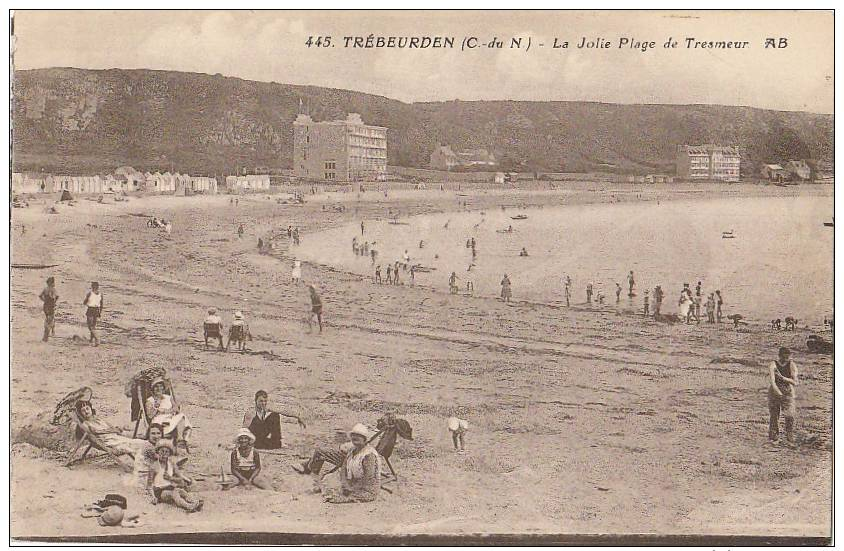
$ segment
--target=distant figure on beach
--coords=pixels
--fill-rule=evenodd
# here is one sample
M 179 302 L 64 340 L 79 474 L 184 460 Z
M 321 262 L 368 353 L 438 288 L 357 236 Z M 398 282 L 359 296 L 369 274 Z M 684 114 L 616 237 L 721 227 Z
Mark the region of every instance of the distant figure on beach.
M 412 287 L 415 283 L 415 273 L 416 267 L 417 266 L 413 265 L 410 268 L 410 283 Z
M 377 254 L 377 252 L 374 248 L 370 250 L 371 261 L 374 265 Z
M 293 241 L 294 245 L 299 245 L 300 243 L 300 239 L 299 228 L 297 227 L 293 229 L 293 235 L 292 233 Z
M 454 417 L 450 417 L 447 421 L 447 425 L 453 441 L 454 451 L 458 453 L 463 453 L 465 450 L 465 435 L 468 431 L 469 427 L 468 421 Z
M 43 336 L 42 340 L 47 343 L 50 336 L 55 334 L 55 310 L 56 304 L 59 298 L 55 286 L 55 280 L 53 276 L 49 276 L 46 281 L 46 286 L 41 292 L 39 297 L 42 302 L 43 310 L 45 318 L 44 325 Z
M 509 303 L 512 295 L 511 288 L 511 282 L 507 274 L 504 274 L 503 278 L 501 282 L 501 297 L 505 302 Z
M 258 237 L 257 244 L 258 251 L 260 252 L 263 250 L 264 242 L 263 244 L 263 239 L 260 237 Z
M 395 285 L 399 285 L 399 261 L 395 261 L 393 269 L 393 284 Z
M 570 306 L 571 292 L 571 278 L 567 275 L 565 279 L 564 286 L 564 291 L 566 303 L 567 306 Z
M 365 222 L 361 221 L 361 226 L 360 224 L 361 229 L 361 233 L 362 237 L 364 235 L 365 227 L 364 223 Z
M 457 294 L 458 291 L 457 280 L 456 272 L 452 272 L 451 276 L 450 276 L 448 281 L 449 285 L 449 290 L 451 294 Z
M 739 314 L 733 314 L 726 317 L 734 323 L 734 328 L 738 328 L 740 323 L 743 318 L 743 316 Z
M 312 319 L 316 316 L 319 326 L 319 331 L 321 334 L 323 329 L 322 314 L 323 308 L 321 299 L 316 290 L 315 286 L 312 284 L 308 286 L 310 294 L 311 304 L 311 310 L 308 318 L 309 332 L 312 330 Z
M 424 247 L 424 242 L 425 241 L 421 240 L 419 242 L 419 249 L 425 248 Z
M 593 285 L 590 281 L 588 284 L 587 282 L 586 290 L 587 304 L 592 304 L 593 286 Z
M 525 257 L 529 256 L 527 251 L 525 247 L 523 247 L 519 254 L 520 257 Z
M 292 238 L 292 225 L 288 225 L 287 229 L 287 233 L 288 239 Z
M 768 437 L 771 442 L 777 442 L 779 435 L 779 417 L 781 413 L 785 420 L 785 426 L 786 438 L 789 444 L 794 444 L 794 423 L 796 415 L 795 399 L 796 395 L 795 388 L 798 384 L 798 369 L 796 363 L 791 358 L 791 351 L 786 347 L 780 347 L 778 355 L 778 359 L 771 362 L 769 369 L 768 403 L 770 416 Z
M 715 322 L 715 308 L 716 306 L 714 293 L 709 295 L 705 304 L 705 308 L 707 315 L 707 322 L 711 324 Z
M 358 243 L 357 238 L 355 235 L 352 240 L 352 249 L 355 255 L 356 254 L 357 256 L 358 252 Z
M 649 290 L 646 289 L 644 293 L 643 304 L 643 313 L 645 317 L 649 316 L 650 303 Z
M 381 266 L 380 264 L 376 267 L 375 272 L 375 280 L 374 280 L 376 284 L 380 284 L 382 283 L 381 272 Z
M 409 254 L 407 249 L 406 249 L 403 254 L 404 266 L 405 271 L 407 270 L 410 264 L 410 259 Z
M 90 291 L 86 295 L 83 301 L 83 305 L 87 307 L 86 312 L 86 320 L 90 335 L 89 342 L 94 346 L 99 346 L 99 340 L 96 331 L 98 321 L 102 314 L 103 307 L 104 307 L 102 294 L 99 291 L 99 286 L 98 282 L 92 282 Z
M 724 303 L 720 290 L 715 290 L 716 310 L 716 319 L 717 323 L 722 323 L 722 307 Z
M 694 317 L 697 324 L 700 324 L 701 317 L 700 319 L 701 298 L 697 296 L 692 297 L 692 313 Z
M 301 261 L 295 260 L 293 264 L 293 268 L 291 274 L 291 279 L 293 283 L 298 285 L 300 283 L 302 276 L 301 265 Z
M 171 221 L 167 221 L 164 225 L 165 232 L 166 232 L 168 236 L 171 234 L 172 230 L 172 223 Z
M 622 291 L 622 289 L 621 285 L 617 282 L 615 283 L 616 287 L 616 291 L 615 289 L 616 295 L 616 303 L 620 303 L 620 295 Z
M 251 339 L 248 327 L 245 322 L 244 316 L 241 311 L 236 311 L 233 316 L 233 320 L 229 330 L 229 334 L 225 349 L 227 351 L 229 350 L 229 346 L 233 341 L 239 351 L 244 351 L 246 346 L 246 340 Z
M 599 287 L 595 296 L 596 296 L 596 301 L 599 305 L 603 305 L 604 304 L 605 296 L 601 287 L 599 285 Z
M 702 300 L 702 282 L 698 281 L 696 286 L 695 293 L 695 303 L 694 301 L 695 309 L 695 317 L 698 323 L 700 323 L 700 312 Z
M 685 283 L 678 302 L 680 318 L 684 320 L 688 325 L 691 321 L 693 309 L 693 302 L 691 292 L 688 283 Z
M 386 284 L 388 285 L 392 285 L 392 264 L 387 264 L 386 273 Z
M 633 290 L 635 283 L 634 276 L 634 272 L 631 270 L 628 275 L 627 280 L 628 278 L 629 292 L 629 296 L 633 296 Z
M 238 227 L 237 232 L 239 238 L 242 238 L 245 231 L 244 226 L 241 222 Z
M 662 304 L 664 297 L 664 293 L 659 284 L 654 289 L 654 318 L 657 319 L 660 317 Z
M 207 317 L 204 320 L 204 336 L 206 349 L 208 345 L 209 338 L 217 338 L 219 342 L 219 350 L 224 350 L 223 337 L 222 335 L 223 327 L 222 319 L 216 313 L 216 308 L 209 308 Z

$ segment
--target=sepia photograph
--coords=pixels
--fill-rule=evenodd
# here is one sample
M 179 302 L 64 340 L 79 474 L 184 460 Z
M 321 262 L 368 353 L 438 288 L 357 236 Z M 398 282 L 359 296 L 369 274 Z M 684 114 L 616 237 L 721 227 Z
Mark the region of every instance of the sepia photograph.
M 404 10 L 10 10 L 9 363 L 10 543 L 427 545 L 831 545 L 833 536 L 834 270 L 834 10 Z

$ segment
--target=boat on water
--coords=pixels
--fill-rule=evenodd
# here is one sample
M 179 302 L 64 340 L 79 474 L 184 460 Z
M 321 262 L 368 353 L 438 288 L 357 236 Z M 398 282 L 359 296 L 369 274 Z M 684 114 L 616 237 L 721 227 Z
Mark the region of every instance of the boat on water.
M 528 216 L 523 214 L 519 214 L 521 215 L 513 216 L 512 215 L 511 219 L 516 220 L 524 220 L 528 218 Z

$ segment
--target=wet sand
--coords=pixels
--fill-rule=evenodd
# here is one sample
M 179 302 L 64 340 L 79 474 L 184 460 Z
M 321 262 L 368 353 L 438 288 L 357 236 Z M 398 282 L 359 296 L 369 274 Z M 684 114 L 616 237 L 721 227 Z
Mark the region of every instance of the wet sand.
M 252 531 L 411 534 L 528 533 L 599 533 L 828 535 L 831 494 L 832 357 L 807 354 L 806 331 L 772 332 L 763 327 L 693 326 L 656 323 L 630 312 L 520 302 L 517 288 L 511 306 L 494 299 L 447 295 L 444 289 L 375 286 L 366 278 L 321 265 L 303 264 L 303 279 L 320 287 L 327 321 L 324 334 L 309 334 L 305 319 L 309 304 L 306 286 L 290 283 L 291 243 L 279 237 L 273 257 L 256 253 L 257 237 L 292 224 L 301 228 L 303 242 L 315 231 L 355 221 L 452 210 L 465 200 L 472 209 L 494 208 L 502 204 L 531 206 L 735 195 L 832 193 L 831 187 L 687 186 L 663 187 L 586 184 L 558 192 L 510 193 L 368 192 L 309 197 L 304 206 L 279 205 L 263 196 L 242 197 L 237 208 L 225 197 L 151 197 L 103 206 L 83 199 L 51 216 L 39 205 L 13 210 L 13 262 L 53 263 L 60 297 L 55 339 L 40 342 L 43 319 L 38 298 L 46 271 L 12 270 L 12 431 L 77 387 L 91 385 L 99 415 L 131 430 L 124 383 L 137 370 L 154 365 L 165 366 L 195 427 L 190 471 L 212 474 L 228 463 L 228 447 L 257 388 L 267 389 L 274 408 L 301 413 L 309 428 L 284 423 L 284 454 L 262 456 L 276 492 L 218 491 L 210 479 L 197 485 L 206 502 L 203 512 L 189 515 L 165 505 L 154 506 L 121 485 L 120 470 L 104 458 L 64 468 L 56 454 L 18 443 L 12 447 L 12 536 L 89 535 L 210 531 Z M 307 477 L 295 475 L 288 465 L 317 444 L 333 443 L 335 433 L 361 421 L 371 425 L 389 410 L 413 424 L 414 442 L 400 440 L 392 461 L 401 479 L 375 503 L 340 506 L 324 504 Z M 818 443 L 794 448 L 767 445 L 766 367 L 780 344 L 793 347 L 803 380 L 798 395 L 798 436 Z M 244 311 L 254 337 L 248 354 L 203 350 L 202 321 L 209 306 L 218 307 L 227 326 L 235 309 Z M 104 528 L 80 515 L 82 506 L 113 490 L 126 494 L 143 521 L 138 528 Z M 100 281 L 106 303 L 100 347 L 88 347 L 81 297 L 92 279 Z M 454 454 L 445 419 L 453 413 L 470 421 L 466 455 Z M 144 213 L 175 220 L 170 238 L 129 213 Z M 248 228 L 243 240 L 235 234 L 239 222 Z

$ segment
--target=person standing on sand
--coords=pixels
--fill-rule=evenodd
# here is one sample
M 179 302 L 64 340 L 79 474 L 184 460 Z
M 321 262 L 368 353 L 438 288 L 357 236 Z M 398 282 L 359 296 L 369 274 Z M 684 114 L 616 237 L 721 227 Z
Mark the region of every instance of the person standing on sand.
M 664 294 L 659 284 L 654 289 L 654 318 L 657 319 L 661 316 L 661 310 L 662 302 L 664 298 Z
M 375 262 L 375 261 L 377 254 L 377 252 L 374 248 L 370 250 L 371 262 L 373 265 Z
M 382 266 L 378 265 L 375 270 L 375 283 L 380 285 L 381 283 L 382 285 L 381 271 L 381 267 Z
M 395 261 L 393 272 L 394 277 L 393 282 L 394 285 L 399 285 L 399 261 Z
M 50 335 L 54 335 L 55 331 L 55 307 L 59 297 L 56 290 L 54 276 L 49 276 L 46 281 L 46 286 L 39 295 L 39 297 L 43 304 L 43 310 L 45 317 L 43 336 L 43 341 L 47 342 Z
M 616 283 L 616 303 L 619 303 L 620 301 L 620 295 L 622 291 L 621 285 L 617 282 Z
M 415 265 L 410 266 L 410 285 L 413 286 L 415 285 Z
M 571 279 L 569 275 L 566 275 L 564 286 L 565 298 L 567 307 L 570 306 L 571 290 Z
M 586 290 L 587 304 L 592 305 L 593 285 L 590 281 L 588 284 L 587 282 Z
M 644 300 L 643 308 L 643 312 L 645 317 L 649 317 L 649 309 L 650 303 L 649 290 L 645 289 L 644 295 L 643 302 Z
M 634 273 L 631 269 L 627 278 L 628 279 L 629 291 L 629 296 L 633 296 L 633 290 L 635 283 L 634 277 Z
M 456 272 L 452 272 L 448 282 L 449 284 L 449 290 L 451 294 L 457 294 L 458 291 L 457 280 Z
M 301 261 L 295 259 L 292 272 L 291 277 L 294 284 L 298 285 L 302 278 Z
M 798 384 L 798 371 L 797 366 L 791 358 L 791 352 L 786 346 L 779 349 L 778 359 L 771 362 L 769 369 L 770 376 L 768 394 L 768 403 L 770 416 L 769 429 L 769 439 L 772 443 L 779 439 L 779 417 L 781 413 L 785 419 L 786 438 L 789 444 L 794 444 L 794 422 L 796 414 L 795 401 L 795 388 Z
M 505 274 L 501 282 L 501 297 L 505 302 L 509 303 L 512 295 L 511 286 L 511 282 L 507 274 Z
M 237 232 L 239 238 L 242 238 L 245 231 L 244 226 L 241 222 L 238 227 Z
M 293 229 L 293 235 L 292 233 L 293 241 L 294 245 L 299 245 L 300 243 L 299 228 L 297 227 Z
M 714 294 L 710 294 L 707 299 L 705 304 L 705 308 L 707 315 L 707 322 L 711 324 L 715 322 L 715 301 Z
M 86 314 L 86 320 L 90 335 L 89 342 L 94 346 L 99 346 L 99 341 L 96 332 L 97 323 L 102 314 L 103 307 L 104 307 L 102 294 L 99 291 L 99 286 L 98 282 L 92 282 L 90 291 L 86 294 L 82 304 L 87 307 Z
M 696 286 L 695 293 L 695 316 L 699 324 L 700 322 L 700 311 L 702 300 L 702 282 L 698 281 Z
M 291 239 L 292 237 L 292 225 L 288 225 L 287 230 L 288 239 Z
M 365 229 L 364 223 L 365 222 L 361 221 L 361 234 L 363 237 Z
M 321 334 L 323 329 L 322 314 L 323 308 L 321 299 L 316 290 L 315 286 L 312 284 L 308 286 L 310 294 L 311 304 L 311 311 L 308 318 L 309 332 L 312 330 L 312 321 L 313 317 L 316 317 L 319 325 L 319 331 Z
M 724 303 L 720 290 L 715 290 L 716 310 L 716 320 L 718 324 L 722 323 L 722 307 Z
M 392 264 L 387 263 L 386 274 L 386 284 L 388 285 L 392 285 Z

